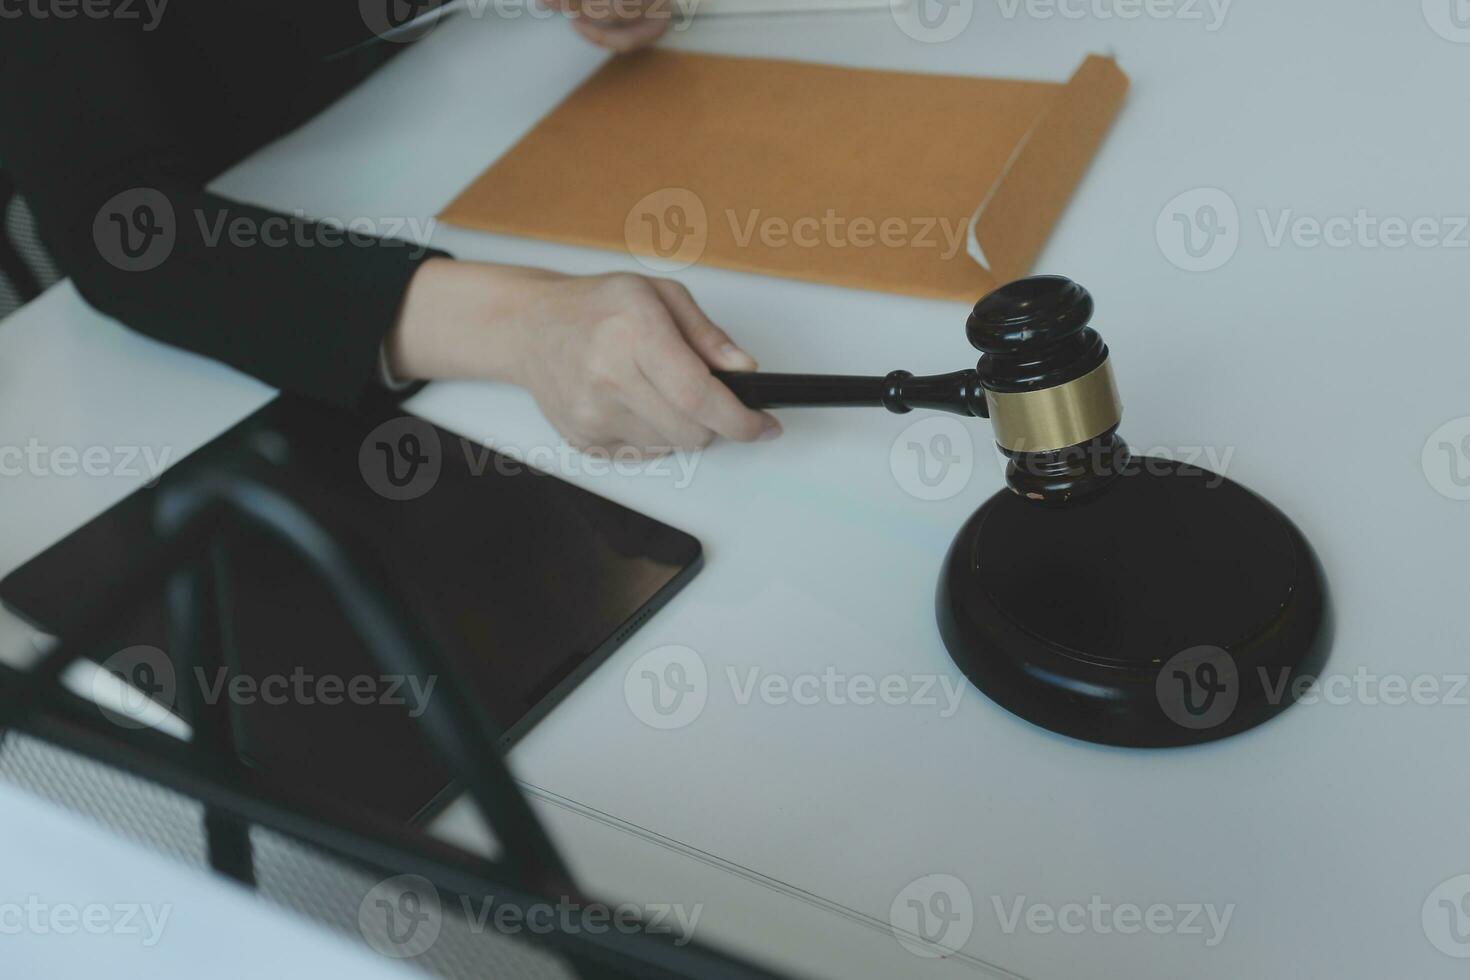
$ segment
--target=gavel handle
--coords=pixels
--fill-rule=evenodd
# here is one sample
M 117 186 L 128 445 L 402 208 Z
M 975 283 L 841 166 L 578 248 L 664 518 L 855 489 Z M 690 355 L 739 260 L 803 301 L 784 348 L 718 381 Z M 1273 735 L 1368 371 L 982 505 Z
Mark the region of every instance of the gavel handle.
M 917 377 L 906 371 L 896 370 L 884 376 L 865 376 L 767 373 L 753 372 L 714 372 L 715 376 L 729 387 L 744 404 L 753 408 L 771 408 L 805 406 L 860 406 L 883 407 L 894 413 L 905 413 L 915 408 L 939 410 L 972 417 L 989 417 L 984 395 L 975 370 L 968 369 L 948 374 Z

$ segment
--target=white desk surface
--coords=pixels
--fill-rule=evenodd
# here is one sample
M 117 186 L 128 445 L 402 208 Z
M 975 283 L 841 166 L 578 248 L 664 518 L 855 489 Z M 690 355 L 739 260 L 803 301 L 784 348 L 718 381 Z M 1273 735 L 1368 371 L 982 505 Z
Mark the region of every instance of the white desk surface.
M 700 936 L 808 975 L 961 977 L 1009 972 L 1026 977 L 1458 976 L 1464 967 L 1430 942 L 1440 883 L 1470 871 L 1470 707 L 1438 704 L 1303 703 L 1257 731 L 1205 747 L 1157 752 L 1100 748 L 1040 732 L 969 691 L 950 718 L 924 706 L 739 703 L 725 673 L 956 675 L 932 624 L 932 588 L 942 554 L 965 515 L 1002 484 L 984 425 L 973 427 L 974 472 L 964 493 L 933 503 L 909 496 L 890 471 L 890 447 L 916 416 L 812 410 L 785 412 L 786 437 L 771 445 L 712 447 L 686 488 L 652 475 L 567 478 L 698 535 L 708 553 L 705 571 L 514 750 L 513 759 L 587 883 L 637 901 L 705 903 Z M 1037 266 L 1077 278 L 1094 292 L 1127 407 L 1123 432 L 1134 448 L 1205 446 L 1230 455 L 1226 473 L 1277 502 L 1315 542 L 1329 576 L 1338 619 L 1330 673 L 1453 679 L 1466 672 L 1465 585 L 1470 503 L 1438 493 L 1420 453 L 1440 425 L 1468 415 L 1467 248 L 1454 246 L 1453 218 L 1470 212 L 1464 189 L 1470 49 L 1429 26 L 1437 4 L 1302 3 L 1230 5 L 1222 25 L 1179 17 L 1100 18 L 1113 4 L 1066 4 L 1081 17 L 1027 15 L 1048 7 L 982 2 L 960 38 L 932 45 L 907 38 L 886 14 L 700 21 L 670 42 L 677 47 L 930 71 L 1063 79 L 1088 51 L 1113 51 L 1134 82 L 1127 105 Z M 217 188 L 253 202 L 335 216 L 429 217 L 594 67 L 602 57 L 553 21 L 451 21 L 314 122 L 224 176 Z M 96 315 L 64 284 L 0 327 L 0 443 L 194 448 L 267 399 L 270 391 L 223 368 L 138 338 Z M 679 277 L 770 369 L 850 372 L 955 370 L 974 358 L 961 336 L 965 307 L 691 268 Z M 12 568 L 128 492 L 138 480 L 22 477 L 0 480 L 0 572 Z M 1003 930 L 993 905 L 1089 903 L 1234 906 L 1223 942 L 1192 934 Z M 444 384 L 421 393 L 411 408 L 466 435 L 523 448 L 557 443 L 523 392 L 484 384 Z M 711 678 L 703 714 L 679 730 L 651 729 L 628 708 L 623 678 L 641 655 L 669 643 L 697 650 Z M 975 907 L 963 953 L 941 960 L 911 955 L 888 932 L 890 908 L 912 880 L 936 873 L 961 880 Z M 1156 238 L 1156 219 L 1178 193 L 1221 188 L 1239 209 L 1239 250 L 1218 270 L 1188 273 L 1170 262 Z M 1287 208 L 1291 217 L 1442 218 L 1441 247 L 1305 247 L 1267 235 Z M 462 257 L 535 263 L 578 272 L 640 268 L 630 257 L 439 228 L 433 240 Z M 440 824 L 450 836 L 473 838 L 474 820 L 456 808 Z M 1448 457 L 1433 479 L 1454 490 Z

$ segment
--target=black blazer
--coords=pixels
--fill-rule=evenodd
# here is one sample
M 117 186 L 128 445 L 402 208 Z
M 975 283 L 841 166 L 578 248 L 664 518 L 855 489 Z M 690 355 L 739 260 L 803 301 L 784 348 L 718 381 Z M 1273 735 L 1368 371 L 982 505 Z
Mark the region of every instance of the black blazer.
M 90 0 L 66 20 L 34 13 L 51 5 L 23 5 L 24 15 L 0 21 L 0 162 L 37 215 L 44 243 L 90 305 L 151 337 L 221 360 L 280 388 L 348 407 L 377 396 L 378 351 L 395 320 L 408 281 L 429 252 L 416 243 L 390 244 L 236 202 L 204 191 L 205 183 L 253 150 L 300 124 L 404 46 L 374 38 L 358 0 L 168 2 L 156 18 L 144 0 L 112 1 L 108 17 L 87 16 L 97 2 Z M 247 229 L 244 235 L 220 234 L 231 227 Z M 254 240 L 263 229 L 274 245 Z

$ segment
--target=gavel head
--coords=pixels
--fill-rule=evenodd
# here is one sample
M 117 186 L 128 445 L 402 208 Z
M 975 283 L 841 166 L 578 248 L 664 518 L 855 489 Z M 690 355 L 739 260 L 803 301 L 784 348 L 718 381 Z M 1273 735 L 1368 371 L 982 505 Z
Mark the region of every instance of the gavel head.
M 1064 276 L 1036 276 L 1008 283 L 979 300 L 967 321 L 966 332 L 970 343 L 982 353 L 976 368 L 999 448 L 1008 457 L 1006 484 L 1018 494 L 1045 504 L 1068 504 L 1090 496 L 1107 487 L 1122 471 L 1130 458 L 1127 446 L 1116 433 L 1122 410 L 1103 339 L 1089 326 L 1094 304 L 1087 290 Z

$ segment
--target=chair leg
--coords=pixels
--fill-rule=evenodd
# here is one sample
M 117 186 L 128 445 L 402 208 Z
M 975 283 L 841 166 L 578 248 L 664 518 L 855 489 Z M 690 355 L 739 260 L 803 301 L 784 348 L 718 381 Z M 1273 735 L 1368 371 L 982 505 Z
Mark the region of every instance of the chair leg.
M 22 259 L 10 238 L 5 226 L 5 219 L 8 214 L 11 201 L 15 198 L 14 186 L 4 171 L 0 169 L 0 273 L 13 284 L 23 303 L 36 298 L 41 292 L 40 284 L 31 270 Z

